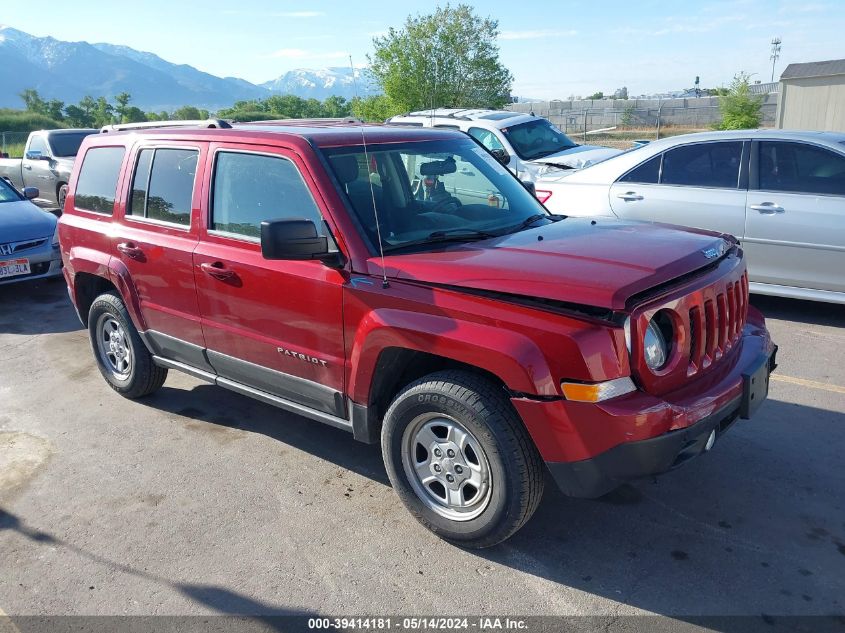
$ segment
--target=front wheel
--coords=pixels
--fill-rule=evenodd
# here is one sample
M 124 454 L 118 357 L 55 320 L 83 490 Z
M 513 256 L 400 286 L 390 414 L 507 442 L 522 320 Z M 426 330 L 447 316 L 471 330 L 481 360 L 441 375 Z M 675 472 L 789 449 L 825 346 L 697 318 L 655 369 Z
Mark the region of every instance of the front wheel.
M 391 483 L 407 509 L 426 527 L 439 536 L 462 546 L 479 548 L 492 546 L 508 538 L 527 522 L 538 506 L 543 492 L 543 464 L 534 444 L 501 388 L 485 378 L 463 371 L 444 371 L 428 375 L 407 386 L 395 397 L 386 414 L 382 431 L 382 448 L 386 467 Z
M 129 316 L 122 299 L 116 293 L 108 292 L 97 297 L 90 308 L 88 319 L 89 333 L 94 354 L 100 371 L 107 382 L 115 391 L 128 398 L 138 398 L 152 393 L 161 387 L 167 376 L 167 369 L 155 365 L 152 356 L 143 343 Z
M 68 192 L 68 184 L 64 184 L 59 187 L 57 196 L 57 200 L 58 204 L 59 214 L 63 213 L 66 199 Z

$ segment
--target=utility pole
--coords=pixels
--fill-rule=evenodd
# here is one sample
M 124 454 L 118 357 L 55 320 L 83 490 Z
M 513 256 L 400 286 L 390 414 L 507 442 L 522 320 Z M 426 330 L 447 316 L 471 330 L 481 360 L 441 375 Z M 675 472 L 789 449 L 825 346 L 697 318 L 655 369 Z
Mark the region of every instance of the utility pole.
M 771 42 L 771 53 L 770 58 L 772 61 L 772 70 L 771 81 L 774 82 L 775 66 L 780 55 L 782 41 L 779 37 L 775 37 Z

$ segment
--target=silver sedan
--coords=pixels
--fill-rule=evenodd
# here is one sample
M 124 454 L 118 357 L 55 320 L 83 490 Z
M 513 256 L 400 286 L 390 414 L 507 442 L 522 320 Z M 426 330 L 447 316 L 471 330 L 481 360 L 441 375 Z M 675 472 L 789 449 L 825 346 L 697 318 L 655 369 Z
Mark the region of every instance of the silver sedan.
M 751 292 L 845 304 L 845 134 L 832 132 L 793 132 L 781 130 L 752 130 L 690 134 L 656 141 L 577 172 L 554 178 L 544 178 L 536 183 L 537 195 L 551 212 L 576 216 L 605 215 L 629 219 L 676 224 L 733 234 L 742 242 L 748 261 Z
M 23 195 L 4 180 L 0 178 L 0 285 L 41 278 L 59 276 L 61 272 L 61 260 L 57 229 L 57 219 L 54 215 L 35 206 L 29 199 L 39 196 L 36 188 L 26 188 Z

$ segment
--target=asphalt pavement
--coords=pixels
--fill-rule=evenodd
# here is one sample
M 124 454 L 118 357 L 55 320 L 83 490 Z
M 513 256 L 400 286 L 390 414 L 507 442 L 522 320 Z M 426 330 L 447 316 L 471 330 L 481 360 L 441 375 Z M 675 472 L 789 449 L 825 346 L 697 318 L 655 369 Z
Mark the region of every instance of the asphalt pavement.
M 24 615 L 302 614 L 508 615 L 551 614 L 608 616 L 608 629 L 625 626 L 623 615 L 653 613 L 687 623 L 702 615 L 748 615 L 762 620 L 780 615 L 843 615 L 845 596 L 845 306 L 755 296 L 752 302 L 764 312 L 781 353 L 768 400 L 753 420 L 737 422 L 708 455 L 658 479 L 629 485 L 598 501 L 566 499 L 550 485 L 535 518 L 510 541 L 487 551 L 465 551 L 435 538 L 411 519 L 390 488 L 377 447 L 357 443 L 348 435 L 172 371 L 162 391 L 141 401 L 127 401 L 108 388 L 95 367 L 86 332 L 77 321 L 61 281 L 0 287 L 0 614 Z

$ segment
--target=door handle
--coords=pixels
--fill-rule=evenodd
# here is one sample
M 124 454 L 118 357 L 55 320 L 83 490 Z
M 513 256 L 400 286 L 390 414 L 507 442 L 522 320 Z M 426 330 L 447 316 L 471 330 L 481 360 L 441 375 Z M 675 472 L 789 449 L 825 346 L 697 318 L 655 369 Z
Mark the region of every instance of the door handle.
M 762 214 L 769 214 L 784 213 L 784 209 L 783 207 L 772 202 L 764 202 L 759 204 L 753 205 L 749 205 L 749 208 L 757 211 Z
M 31 165 L 25 164 L 23 166 L 24 169 L 30 170 L 32 169 Z
M 134 244 L 130 242 L 123 243 L 117 243 L 117 250 L 131 258 L 135 259 L 139 259 L 143 257 L 143 251 Z
M 200 263 L 201 270 L 207 274 L 220 280 L 226 280 L 234 278 L 236 274 L 233 270 L 225 268 L 221 262 L 207 263 Z
M 623 194 L 619 194 L 617 197 L 620 199 L 627 201 L 636 201 L 643 200 L 643 196 L 636 193 L 637 192 L 630 191 Z

